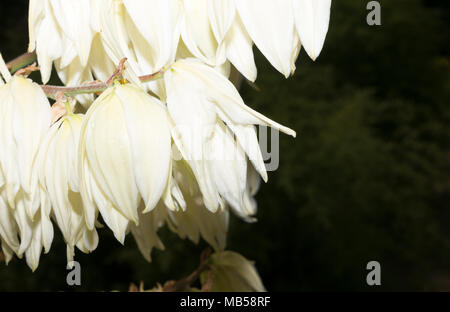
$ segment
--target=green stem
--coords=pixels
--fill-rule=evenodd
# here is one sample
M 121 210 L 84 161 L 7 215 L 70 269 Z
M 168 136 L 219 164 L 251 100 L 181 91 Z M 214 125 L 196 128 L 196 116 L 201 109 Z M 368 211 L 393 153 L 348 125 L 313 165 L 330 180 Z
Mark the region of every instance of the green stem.
M 13 74 L 20 69 L 32 64 L 32 63 L 36 62 L 37 58 L 36 54 L 35 52 L 31 52 L 29 53 L 25 53 L 17 57 L 11 61 L 6 64 L 8 69 L 10 70 L 11 74 Z
M 100 93 L 104 91 L 109 87 L 105 82 L 98 81 L 100 82 L 94 82 L 84 86 L 68 87 L 61 86 L 43 85 L 41 86 L 48 98 L 56 99 L 57 95 L 61 92 L 66 96 L 70 97 L 81 94 L 85 94 Z M 141 82 L 145 82 L 152 81 L 160 79 L 163 75 L 163 71 L 159 71 L 159 72 L 152 74 L 141 76 L 139 78 Z
M 100 81 L 92 82 L 86 85 L 77 86 L 73 87 L 59 86 L 47 85 L 42 85 L 41 87 L 44 91 L 47 97 L 51 98 L 56 100 L 58 94 L 62 92 L 65 96 L 69 97 L 81 94 L 101 93 L 108 88 L 108 84 Z M 28 66 L 36 61 L 37 57 L 35 51 L 30 53 L 26 53 L 19 56 L 14 59 L 6 64 L 12 75 L 19 70 Z M 157 80 L 163 77 L 164 70 L 151 74 L 140 76 L 139 78 L 141 82 L 147 82 Z

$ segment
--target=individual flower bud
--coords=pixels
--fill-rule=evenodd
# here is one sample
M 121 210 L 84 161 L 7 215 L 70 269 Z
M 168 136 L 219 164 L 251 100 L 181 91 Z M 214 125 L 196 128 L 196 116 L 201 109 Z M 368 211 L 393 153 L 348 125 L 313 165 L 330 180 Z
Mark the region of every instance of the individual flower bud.
M 105 222 L 112 230 L 119 241 L 123 243 L 129 222 L 139 225 L 139 214 L 138 209 L 141 199 L 144 201 L 144 213 L 151 211 L 157 204 L 165 188 L 169 174 L 171 155 L 171 142 L 169 124 L 166 110 L 161 102 L 136 86 L 127 84 L 113 86 L 102 93 L 88 110 L 82 126 L 79 149 L 80 190 L 83 200 L 88 228 L 93 231 L 98 208 Z
M 266 290 L 256 269 L 253 263 L 234 251 L 222 251 L 211 255 L 209 261 L 212 268 L 212 275 L 207 271 L 201 274 L 201 284 L 209 283 L 208 279 L 212 278 L 212 282 L 210 290 L 213 292 L 264 292 Z
M 89 252 L 95 249 L 98 243 L 98 236 L 95 228 L 90 231 L 86 226 L 81 196 L 79 192 L 78 151 L 78 147 L 83 115 L 70 113 L 63 117 L 51 127 L 42 145 L 38 156 L 40 185 L 47 191 L 49 202 L 52 207 L 52 211 L 59 228 L 67 245 L 67 258 L 68 262 L 73 261 L 74 251 L 74 246 L 78 246 L 84 252 Z

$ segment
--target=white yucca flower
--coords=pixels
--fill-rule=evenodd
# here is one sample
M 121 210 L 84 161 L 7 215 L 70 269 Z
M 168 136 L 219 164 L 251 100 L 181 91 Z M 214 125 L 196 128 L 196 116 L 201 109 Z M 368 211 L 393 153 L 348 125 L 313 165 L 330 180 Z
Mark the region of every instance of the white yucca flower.
M 83 198 L 87 223 L 90 230 L 94 229 L 95 221 L 98 208 L 105 222 L 113 231 L 117 239 L 123 243 L 129 222 L 139 225 L 139 215 L 138 208 L 142 197 L 145 207 L 144 212 L 149 212 L 156 206 L 165 188 L 169 174 L 171 146 L 170 132 L 166 109 L 157 99 L 152 97 L 137 87 L 128 84 L 112 86 L 102 94 L 93 104 L 88 111 L 82 126 L 79 152 L 80 190 Z
M 90 4 L 98 1 L 90 1 L 86 0 L 66 2 L 61 0 L 30 0 L 29 13 L 29 52 L 36 50 L 37 57 L 39 62 L 42 80 L 44 84 L 49 81 L 53 63 L 60 79 L 67 86 L 77 86 L 84 82 L 93 80 L 92 70 L 87 61 L 98 62 L 95 57 L 102 49 L 97 45 L 97 51 L 92 51 L 93 56 L 91 61 L 90 58 L 91 46 L 96 33 L 90 23 L 93 14 L 98 15 L 95 11 L 96 6 Z M 79 95 L 75 97 L 80 103 L 86 106 L 93 100 L 93 95 Z M 107 61 L 101 61 L 105 69 L 109 69 Z
M 52 126 L 41 146 L 38 157 L 39 171 L 39 180 L 41 185 L 48 194 L 49 201 L 41 205 L 51 205 L 53 214 L 55 219 L 67 245 L 67 258 L 68 262 L 73 261 L 74 251 L 74 246 L 86 253 L 90 252 L 96 248 L 98 243 L 98 236 L 95 228 L 90 231 L 86 226 L 82 200 L 79 190 L 78 153 L 78 145 L 83 117 L 84 115 L 69 113 Z
M 0 87 L 0 143 L 2 147 L 0 155 L 0 232 L 2 248 L 9 262 L 14 252 L 19 257 L 26 256 L 27 263 L 33 271 L 37 268 L 42 248 L 48 253 L 53 237 L 53 227 L 50 221 L 50 211 L 47 206 L 40 205 L 41 201 L 46 201 L 46 194 L 38 186 L 36 170 L 37 166 L 36 160 L 40 144 L 49 128 L 51 115 L 50 104 L 41 88 L 30 80 L 19 76 L 11 77 L 7 71 L 2 58 L 0 58 L 0 70 L 7 83 Z
M 1 146 L 4 151 L 1 156 L 0 162 L 5 179 L 5 187 L 8 204 L 13 208 L 16 207 L 17 202 L 23 202 L 25 208 L 28 215 L 31 219 L 36 212 L 39 206 L 39 195 L 37 189 L 37 177 L 33 170 L 38 150 L 43 139 L 50 126 L 51 118 L 50 104 L 40 86 L 28 79 L 18 76 L 14 76 L 7 84 L 2 87 L 2 93 L 0 107 L 2 112 L 0 124 L 1 128 L 0 139 Z
M 243 197 L 246 187 L 247 162 L 245 157 L 248 157 L 262 177 L 267 181 L 267 175 L 255 131 L 254 125 L 267 125 L 295 137 L 295 132 L 269 119 L 246 106 L 233 84 L 225 77 L 212 68 L 194 59 L 176 61 L 164 75 L 167 91 L 167 104 L 170 117 L 173 123 L 172 136 L 182 156 L 189 164 L 199 185 L 205 206 L 213 212 L 225 204 L 224 200 L 237 210 L 243 211 Z M 232 134 L 236 135 L 236 141 Z
M 254 42 L 271 64 L 287 78 L 295 71 L 295 63 L 302 44 L 310 57 L 315 60 L 320 54 L 328 29 L 330 14 L 331 0 L 171 0 L 83 0 L 67 3 L 63 0 L 31 0 L 29 10 L 29 52 L 36 49 L 44 83 L 49 79 L 53 61 L 59 77 L 67 85 L 75 85 L 94 78 L 105 80 L 113 64 L 118 64 L 121 58 L 127 57 L 130 67 L 125 73 L 125 77 L 134 83 L 140 84 L 136 76 L 156 72 L 171 64 L 177 57 L 187 57 L 177 53 L 185 48 L 189 55 L 195 57 L 212 66 L 222 66 L 228 59 L 248 80 L 255 81 L 257 74 L 252 48 Z M 163 86 L 158 82 L 152 82 L 146 87 L 158 94 L 164 94 Z M 85 95 L 76 97 L 85 104 L 93 99 Z

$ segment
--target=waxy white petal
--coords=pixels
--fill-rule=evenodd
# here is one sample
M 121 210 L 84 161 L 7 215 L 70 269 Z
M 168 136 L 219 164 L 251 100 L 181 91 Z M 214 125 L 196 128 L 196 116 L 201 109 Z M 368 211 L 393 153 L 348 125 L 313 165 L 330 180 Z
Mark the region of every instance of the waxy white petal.
M 161 102 L 145 93 L 144 91 L 132 86 L 126 85 L 122 86 L 117 86 L 116 92 L 121 101 L 128 133 L 129 140 L 131 149 L 135 176 L 137 186 L 143 198 L 145 205 L 144 213 L 148 212 L 155 207 L 164 191 L 169 174 L 171 146 L 171 138 L 168 118 L 166 109 Z
M 300 37 L 301 42 L 309 56 L 314 60 L 318 57 L 322 49 L 328 30 L 330 16 L 331 0 L 292 0 L 297 31 Z
M 163 223 L 165 215 L 163 213 L 165 207 L 158 207 L 149 213 L 141 213 L 144 207 L 140 207 L 139 212 L 140 223 L 138 227 L 132 223 L 130 227 L 131 232 L 135 239 L 138 247 L 145 259 L 149 262 L 151 262 L 151 252 L 154 247 L 164 251 L 164 246 L 158 236 L 157 232 Z
M 124 4 L 133 22 L 147 44 L 148 49 L 143 51 L 135 47 L 135 51 L 141 53 L 143 57 L 138 57 L 138 59 L 144 59 L 147 54 L 153 67 L 149 73 L 155 72 L 159 70 L 169 63 L 172 58 L 175 47 L 172 45 L 176 42 L 173 37 L 177 36 L 176 23 L 177 13 L 172 10 L 171 0 L 164 1 L 156 0 L 124 0 Z M 130 31 L 130 35 L 134 34 Z
M 95 178 L 101 191 L 105 194 L 114 206 L 124 217 L 138 223 L 137 209 L 138 199 L 139 201 L 138 191 L 134 177 L 133 162 L 129 138 L 127 132 L 126 122 L 123 117 L 123 108 L 119 97 L 112 91 L 107 103 L 98 106 L 91 117 L 91 121 L 86 125 L 87 129 L 86 134 L 86 149 L 88 160 L 93 172 L 96 172 Z
M 208 0 L 208 13 L 211 26 L 213 32 L 217 42 L 221 44 L 232 25 L 235 18 L 236 11 L 235 7 L 234 0 Z
M 2 197 L 0 195 L 0 237 L 2 238 L 3 244 L 7 244 L 9 248 L 15 252 L 18 252 L 19 247 L 20 243 L 18 237 L 18 229 L 12 211 Z
M 243 74 L 245 78 L 253 82 L 256 80 L 257 74 L 257 68 L 254 60 L 253 47 L 253 42 L 251 38 L 248 34 L 243 24 L 239 15 L 236 15 L 234 21 L 224 39 L 224 43 L 226 50 L 226 56 L 239 72 Z
M 66 36 L 72 41 L 76 48 L 79 59 L 82 66 L 86 66 L 90 52 L 91 44 L 94 35 L 94 31 L 91 27 L 91 5 L 90 7 L 91 0 L 79 0 L 75 1 L 55 0 L 50 0 L 54 13 L 59 25 Z
M 211 139 L 207 143 L 208 166 L 211 173 L 212 179 L 220 195 L 233 207 L 237 209 L 243 205 L 243 195 L 246 185 L 247 164 L 244 151 L 239 144 L 235 141 L 231 132 L 222 122 L 217 122 Z
M 270 0 L 236 0 L 236 6 L 239 14 L 249 34 L 259 49 L 274 67 L 283 74 L 286 78 L 290 76 L 291 72 L 291 59 L 294 36 L 294 19 L 291 0 L 280 0 L 276 1 Z
M 193 59 L 177 61 L 171 68 L 175 72 L 184 77 L 185 81 L 189 81 L 198 86 L 196 90 L 211 102 L 221 109 L 234 123 L 239 124 L 267 125 L 287 134 L 295 137 L 295 131 L 281 125 L 273 121 L 245 105 L 239 93 L 233 84 L 227 79 L 212 68 Z M 168 103 L 169 107 L 169 111 L 172 117 L 170 110 L 170 103 Z
M 207 63 L 214 66 L 222 64 L 225 60 L 225 54 L 223 49 L 219 49 L 220 47 L 214 35 L 213 30 L 211 27 L 208 11 L 208 2 L 211 0 L 183 0 L 182 13 L 180 19 L 180 26 L 181 36 L 189 51 L 198 58 Z

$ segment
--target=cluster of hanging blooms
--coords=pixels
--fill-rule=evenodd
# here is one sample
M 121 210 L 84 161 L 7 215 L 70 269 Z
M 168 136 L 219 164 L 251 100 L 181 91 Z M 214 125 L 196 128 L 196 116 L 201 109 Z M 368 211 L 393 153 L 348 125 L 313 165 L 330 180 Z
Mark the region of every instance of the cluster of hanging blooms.
M 14 255 L 25 258 L 32 271 L 37 268 L 42 250 L 49 252 L 54 234 L 53 226 L 58 225 L 67 245 L 67 259 L 71 262 L 77 249 L 85 253 L 95 250 L 99 242 L 98 228 L 106 225 L 122 244 L 128 232 L 133 235 L 144 257 L 149 260 L 154 247 L 163 249 L 164 245 L 158 237 L 158 230 L 165 225 L 180 236 L 198 242 L 201 236 L 218 252 L 225 249 L 230 210 L 246 221 L 253 221 L 256 210 L 255 196 L 261 179 L 268 180 L 256 133 L 256 125 L 268 126 L 294 137 L 294 131 L 267 118 L 245 104 L 230 76 L 234 70 L 252 82 L 258 77 L 253 52 L 254 44 L 275 68 L 287 78 L 295 71 L 295 62 L 302 47 L 313 60 L 320 54 L 328 28 L 331 0 L 29 0 L 29 52 L 35 52 L 44 86 L 39 85 L 19 73 L 11 76 L 4 62 L 0 60 L 0 173 L 0 235 L 2 250 L 8 262 Z M 247 267 L 246 261 L 231 253 L 219 253 L 216 260 L 225 264 L 235 262 Z M 54 68 L 64 87 L 46 86 Z M 256 271 L 250 269 L 247 278 L 255 280 Z M 262 290 L 263 286 L 257 281 L 255 289 Z M 51 107 L 48 98 L 57 99 Z

